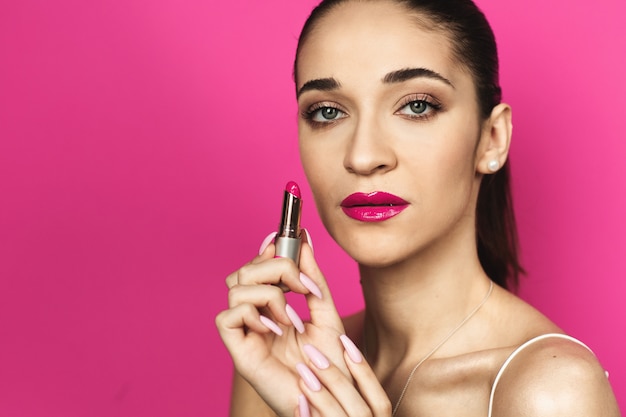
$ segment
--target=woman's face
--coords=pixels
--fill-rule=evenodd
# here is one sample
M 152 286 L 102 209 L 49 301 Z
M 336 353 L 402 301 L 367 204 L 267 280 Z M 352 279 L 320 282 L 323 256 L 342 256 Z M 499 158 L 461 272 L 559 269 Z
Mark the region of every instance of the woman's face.
M 318 22 L 301 49 L 297 66 L 300 147 L 301 159 L 323 222 L 334 239 L 359 263 L 372 266 L 386 266 L 441 245 L 451 245 L 474 240 L 474 210 L 480 178 L 476 170 L 476 147 L 482 130 L 472 78 L 453 57 L 448 39 L 441 33 L 421 28 L 415 16 L 400 6 L 387 2 L 347 3 L 338 6 Z

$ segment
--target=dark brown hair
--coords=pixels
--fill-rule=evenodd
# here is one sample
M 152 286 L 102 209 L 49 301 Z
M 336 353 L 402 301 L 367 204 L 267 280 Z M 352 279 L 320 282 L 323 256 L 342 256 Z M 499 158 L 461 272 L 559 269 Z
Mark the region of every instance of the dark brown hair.
M 499 72 L 497 48 L 493 32 L 483 13 L 471 0 L 390 0 L 405 7 L 424 19 L 419 21 L 426 24 L 433 30 L 439 31 L 447 36 L 451 42 L 454 56 L 467 70 L 471 75 L 475 85 L 481 120 L 487 119 L 495 105 L 500 104 L 502 95 L 499 83 Z M 482 266 L 488 276 L 499 285 L 506 288 L 516 287 L 520 276 L 524 271 L 519 261 L 518 248 L 518 240 L 510 186 L 510 164 L 508 160 L 501 169 L 493 174 L 484 176 L 481 183 L 476 207 L 476 235 L 478 256 Z M 373 1 L 371 0 L 323 0 L 312 12 L 304 25 L 299 38 L 294 66 L 294 77 L 297 85 L 297 69 L 299 53 L 307 38 L 315 28 L 316 23 L 338 5 L 348 1 Z

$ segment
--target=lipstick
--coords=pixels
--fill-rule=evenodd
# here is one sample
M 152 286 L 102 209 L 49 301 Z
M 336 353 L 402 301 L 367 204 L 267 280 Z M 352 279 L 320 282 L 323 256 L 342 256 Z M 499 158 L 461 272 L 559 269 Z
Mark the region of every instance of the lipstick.
M 295 182 L 291 181 L 286 184 L 283 202 L 281 219 L 275 241 L 275 257 L 287 257 L 291 259 L 298 265 L 299 261 L 301 241 L 301 235 L 300 222 L 302 206 L 302 202 L 300 190 L 298 186 Z

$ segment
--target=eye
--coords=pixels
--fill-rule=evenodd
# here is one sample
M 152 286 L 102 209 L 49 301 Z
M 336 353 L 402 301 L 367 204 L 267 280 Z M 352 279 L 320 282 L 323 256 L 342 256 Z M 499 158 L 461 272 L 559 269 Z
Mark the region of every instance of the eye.
M 311 123 L 322 124 L 326 124 L 334 122 L 347 116 L 345 112 L 334 106 L 329 105 L 325 103 L 320 103 L 310 107 L 308 110 L 303 113 L 303 117 Z
M 321 122 L 332 121 L 340 118 L 345 114 L 338 109 L 334 107 L 322 107 L 313 111 L 311 114 L 311 119 L 314 121 Z
M 408 109 L 409 107 L 410 111 L 416 114 L 421 114 L 427 111 L 429 107 L 428 103 L 424 101 L 414 101 L 408 104 Z
M 410 116 L 420 116 L 424 115 L 428 113 L 432 110 L 432 105 L 424 100 L 416 100 L 410 102 L 402 107 L 398 112 L 405 115 Z
M 412 96 L 407 98 L 396 113 L 412 119 L 418 119 L 427 118 L 433 116 L 441 109 L 441 105 L 432 98 L 424 95 Z

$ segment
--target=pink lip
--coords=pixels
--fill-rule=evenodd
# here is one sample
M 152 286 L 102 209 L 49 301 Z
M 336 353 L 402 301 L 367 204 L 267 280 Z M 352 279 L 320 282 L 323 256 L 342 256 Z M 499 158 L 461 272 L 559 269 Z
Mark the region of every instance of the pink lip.
M 389 193 L 379 191 L 375 191 L 370 193 L 354 193 L 345 198 L 341 203 L 342 209 L 347 216 L 356 220 L 366 222 L 378 222 L 387 220 L 397 215 L 409 206 L 408 202 L 399 197 Z

